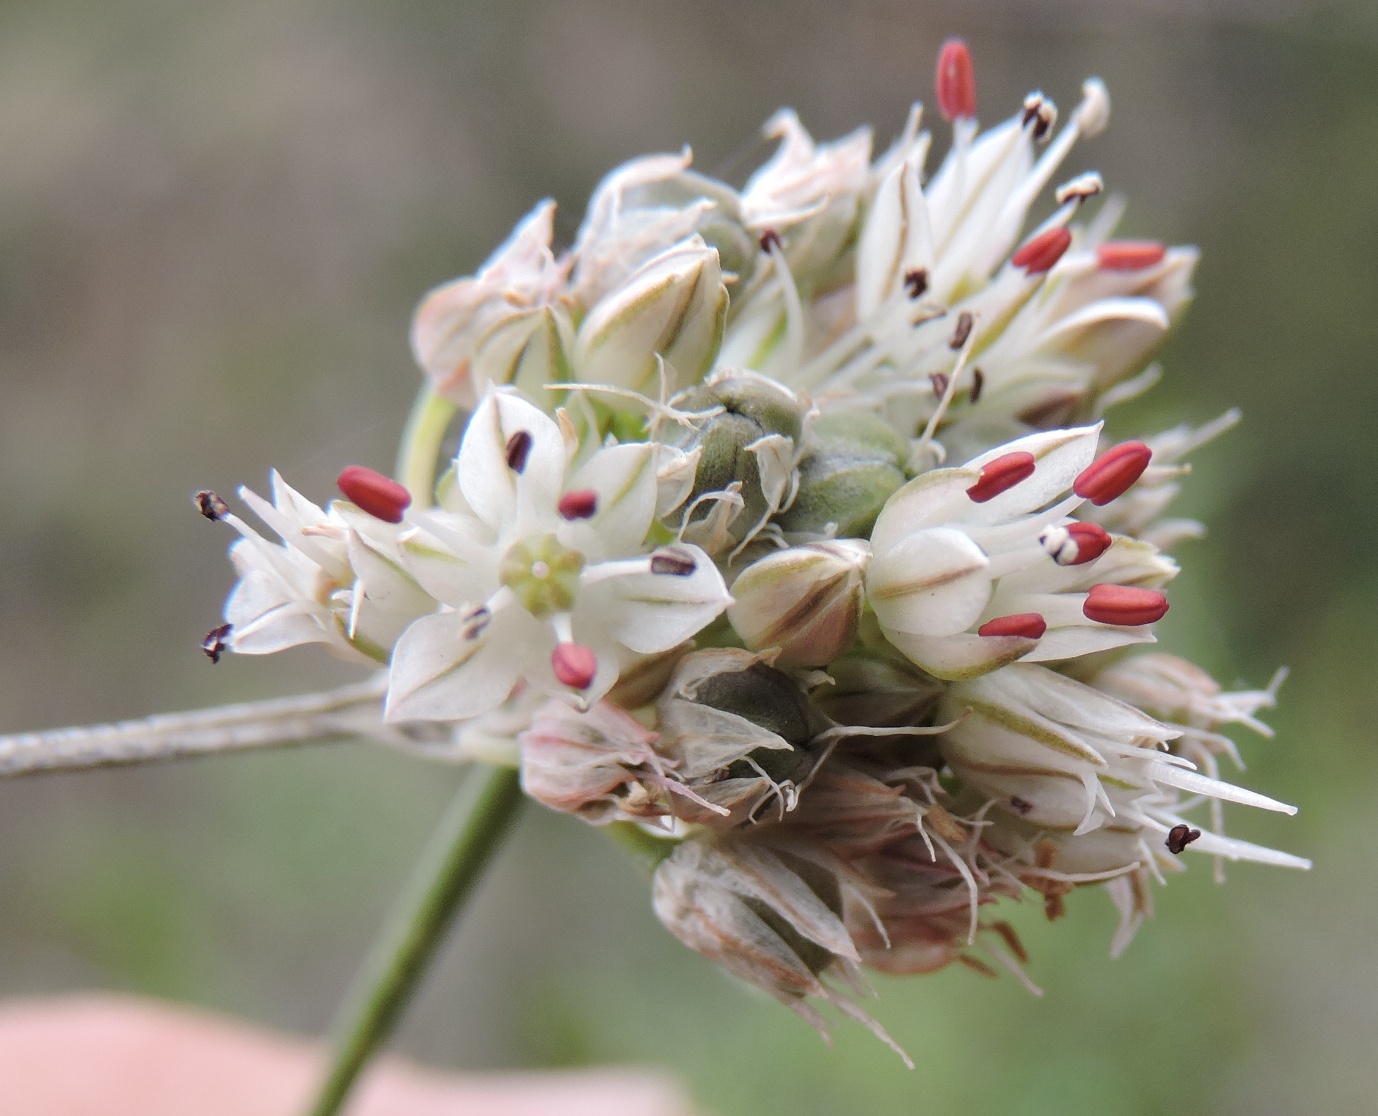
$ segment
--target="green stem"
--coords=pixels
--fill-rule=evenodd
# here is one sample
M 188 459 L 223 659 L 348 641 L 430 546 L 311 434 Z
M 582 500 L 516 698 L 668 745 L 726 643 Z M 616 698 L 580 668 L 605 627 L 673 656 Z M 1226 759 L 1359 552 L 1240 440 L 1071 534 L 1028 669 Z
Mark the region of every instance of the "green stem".
M 310 1112 L 311 1116 L 336 1116 L 364 1065 L 389 1036 L 429 962 L 501 841 L 522 800 L 517 769 L 482 765 L 474 769 L 455 798 L 417 864 L 393 912 L 362 967 L 341 1012 L 332 1064 Z
M 397 477 L 412 495 L 415 506 L 425 508 L 433 502 L 437 459 L 445 433 L 458 408 L 455 404 L 436 394 L 428 382 L 420 390 L 407 421 L 398 455 Z

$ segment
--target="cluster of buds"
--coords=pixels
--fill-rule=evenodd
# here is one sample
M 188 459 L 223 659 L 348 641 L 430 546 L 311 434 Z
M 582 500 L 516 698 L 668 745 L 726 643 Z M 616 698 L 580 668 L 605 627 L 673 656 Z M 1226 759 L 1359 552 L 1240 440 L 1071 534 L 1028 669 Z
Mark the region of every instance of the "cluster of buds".
M 1091 172 L 1057 184 L 1050 214 L 1030 215 L 1075 144 L 1107 126 L 1109 94 L 1094 78 L 1061 128 L 1051 99 L 1033 92 L 1003 124 L 980 130 L 971 54 L 954 39 L 938 58 L 937 107 L 951 125 L 951 148 L 930 176 L 919 105 L 893 147 L 874 156 L 869 130 L 820 146 L 788 110 L 766 124 L 780 148 L 739 190 L 692 170 L 689 152 L 634 159 L 600 183 L 572 249 L 552 247 L 554 203 L 541 202 L 477 274 L 440 286 L 419 305 L 411 336 L 429 396 L 463 432 L 452 464 L 411 434 L 407 486 L 357 465 L 339 476 L 340 497 L 320 508 L 274 476 L 272 503 L 241 489 L 242 500 L 281 540 L 267 541 L 207 492 L 200 509 L 240 531 L 231 555 L 240 578 L 206 650 L 261 654 L 308 642 L 384 667 L 379 728 L 427 740 L 427 754 L 519 764 L 526 793 L 553 809 L 655 835 L 654 909 L 671 933 L 823 1027 L 819 1001 L 877 1028 L 855 1005 L 864 969 L 923 974 L 953 963 L 1024 976 L 1025 951 L 997 904 L 1035 894 L 1053 919 L 1076 888 L 1105 888 L 1123 915 L 1118 950 L 1150 910 L 1150 886 L 1189 853 L 1304 868 L 1305 861 L 1224 835 L 1222 802 L 1288 812 L 1293 808 L 1220 779 L 1219 757 L 1238 758 L 1224 725 L 1252 727 L 1276 689 L 1227 694 L 1194 665 L 1138 646 L 1153 643 L 1177 566 L 1165 550 L 1200 526 L 1163 518 L 1191 450 L 1238 418 L 1133 441 L 1108 441 L 1101 416 L 1157 378 L 1151 353 L 1189 297 L 1195 250 L 1110 238 L 1120 209 Z

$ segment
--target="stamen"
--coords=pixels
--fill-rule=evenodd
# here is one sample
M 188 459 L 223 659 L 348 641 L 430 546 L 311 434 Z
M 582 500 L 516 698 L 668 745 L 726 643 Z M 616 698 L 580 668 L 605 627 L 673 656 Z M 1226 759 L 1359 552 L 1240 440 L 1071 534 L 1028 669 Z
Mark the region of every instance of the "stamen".
M 591 518 L 596 513 L 598 504 L 596 491 L 589 489 L 566 492 L 562 495 L 557 506 L 560 515 L 567 520 L 579 520 Z
M 1190 843 L 1200 838 L 1202 834 L 1200 830 L 1192 828 L 1185 824 L 1179 824 L 1172 827 L 1166 838 L 1166 846 L 1173 855 L 1180 855 Z
M 1031 476 L 1036 469 L 1036 460 L 1032 454 L 1025 451 L 1015 451 L 996 458 L 982 467 L 979 480 L 967 490 L 967 494 L 975 503 L 985 503 Z
M 201 644 L 201 649 L 210 659 L 213 664 L 218 664 L 223 653 L 228 647 L 228 637 L 232 630 L 232 625 L 227 623 L 213 629 L 205 636 Z
M 1099 268 L 1109 271 L 1135 271 L 1149 268 L 1161 262 L 1166 255 L 1166 247 L 1162 243 L 1154 241 L 1115 240 L 1105 242 L 1097 246 L 1096 252 Z
M 1161 592 L 1130 586 L 1098 584 L 1091 587 L 1082 609 L 1084 617 L 1095 622 L 1118 626 L 1138 626 L 1154 623 L 1167 613 L 1169 606 L 1166 598 Z
M 974 323 L 972 312 L 963 310 L 959 315 L 954 332 L 949 342 L 949 348 L 954 351 L 961 350 L 970 336 Z
M 396 524 L 402 521 L 404 512 L 411 502 L 411 495 L 404 486 L 374 470 L 361 466 L 349 466 L 337 477 L 337 485 L 344 496 L 368 514 L 382 521 Z
M 1096 559 L 1112 545 L 1114 539 L 1098 524 L 1074 522 L 1063 526 L 1051 526 L 1040 535 L 1039 540 L 1044 549 L 1059 566 L 1072 566 L 1086 564 Z
M 1023 613 L 994 618 L 980 626 L 977 631 L 978 636 L 993 637 L 1020 637 L 1030 639 L 1040 639 L 1045 633 L 1048 627 L 1045 619 L 1040 613 Z
M 1126 442 L 1114 447 L 1102 455 L 1078 475 L 1073 485 L 1073 491 L 1077 496 L 1089 500 L 1097 506 L 1103 506 L 1126 492 L 1141 476 L 1151 460 L 1152 450 L 1142 442 Z
M 939 372 L 929 373 L 929 379 L 932 386 L 935 397 L 941 399 L 946 392 L 948 388 L 950 380 L 946 373 Z
M 1046 273 L 1058 262 L 1071 243 L 1071 233 L 1066 227 L 1057 227 L 1047 230 L 1025 243 L 1011 258 L 1011 263 L 1016 267 L 1023 268 L 1027 275 Z
M 201 490 L 194 493 L 193 500 L 199 512 L 206 518 L 213 521 L 218 521 L 230 514 L 230 510 L 226 502 L 213 491 L 209 490 Z
M 1012 796 L 1009 801 L 1009 807 L 1017 814 L 1021 816 L 1025 816 L 1031 812 L 1033 808 L 1033 804 L 1018 796 Z
M 1055 104 L 1041 92 L 1032 92 L 1024 100 L 1021 122 L 1022 126 L 1028 127 L 1032 124 L 1031 138 L 1036 142 L 1044 140 L 1056 123 L 1057 111 Z
M 758 243 L 761 251 L 768 253 L 773 249 L 782 247 L 782 242 L 779 232 L 772 228 L 766 228 L 759 236 Z
M 533 438 L 529 431 L 519 430 L 510 437 L 505 448 L 506 463 L 511 470 L 518 474 L 523 472 L 533 444 Z
M 928 270 L 924 268 L 914 268 L 905 272 L 903 280 L 908 296 L 911 300 L 917 300 L 927 291 L 929 282 Z
M 969 403 L 974 404 L 978 402 L 983 391 L 985 380 L 985 375 L 981 369 L 978 367 L 972 369 L 972 384 L 969 397 Z
M 597 673 L 597 659 L 593 650 L 585 645 L 572 642 L 560 642 L 551 654 L 551 665 L 557 679 L 563 685 L 580 690 L 588 689 Z
M 941 113 L 949 122 L 976 116 L 976 91 L 973 61 L 967 45 L 961 39 L 953 38 L 943 43 L 937 63 L 936 74 L 936 96 Z
M 693 556 L 682 550 L 674 548 L 665 548 L 654 553 L 650 560 L 651 573 L 675 576 L 689 576 L 696 572 L 697 564 Z
M 1060 206 L 1074 200 L 1080 202 L 1100 194 L 1105 187 L 1100 175 L 1095 172 L 1088 172 L 1077 176 L 1058 187 L 1055 193 L 1055 199 Z

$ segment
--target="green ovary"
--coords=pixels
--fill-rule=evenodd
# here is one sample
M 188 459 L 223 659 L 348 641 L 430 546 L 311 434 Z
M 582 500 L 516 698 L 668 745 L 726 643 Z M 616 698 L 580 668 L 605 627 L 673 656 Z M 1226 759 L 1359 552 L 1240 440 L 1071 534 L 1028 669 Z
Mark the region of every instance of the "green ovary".
M 563 547 L 553 533 L 515 543 L 505 554 L 500 564 L 499 575 L 502 584 L 512 590 L 523 607 L 536 618 L 544 618 L 556 612 L 569 611 L 573 606 L 577 591 L 578 579 L 586 560 L 580 552 Z

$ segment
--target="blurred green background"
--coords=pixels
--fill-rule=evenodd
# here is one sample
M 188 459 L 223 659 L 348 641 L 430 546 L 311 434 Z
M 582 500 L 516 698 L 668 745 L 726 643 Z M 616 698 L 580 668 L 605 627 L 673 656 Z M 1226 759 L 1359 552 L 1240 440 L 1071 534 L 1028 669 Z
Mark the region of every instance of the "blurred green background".
M 1212 538 L 1185 546 L 1164 645 L 1195 656 L 1225 683 L 1263 684 L 1278 664 L 1291 665 L 1274 741 L 1244 740 L 1250 785 L 1301 805 L 1298 819 L 1234 816 L 1233 832 L 1315 858 L 1310 875 L 1239 865 L 1218 888 L 1204 859 L 1159 895 L 1159 913 L 1121 960 L 1108 960 L 1111 906 L 1101 893 L 1076 894 L 1062 923 L 1044 924 L 1035 903 L 1013 909 L 1046 997 L 963 970 L 879 985 L 874 1013 L 919 1062 L 913 1074 L 855 1025 L 839 1025 L 831 1051 L 786 1010 L 738 986 L 658 929 L 638 870 L 593 830 L 533 807 L 406 1020 L 397 1047 L 431 1063 L 472 1069 L 637 1061 L 671 1067 L 713 1114 L 1362 1113 L 1378 1107 L 1378 886 L 1375 882 L 1378 686 L 1378 15 L 1369 6 L 1215 0 L 826 3 L 575 0 L 251 0 L 230 4 L 161 0 L 9 0 L 0 22 L 0 730 L 133 716 L 344 681 L 345 669 L 312 652 L 211 666 L 196 648 L 231 583 L 226 536 L 194 514 L 186 496 L 198 486 L 264 485 L 271 464 L 321 500 L 342 465 L 386 467 L 417 380 L 404 344 L 410 307 L 429 285 L 473 268 L 539 196 L 556 195 L 567 240 L 600 173 L 633 154 L 693 144 L 699 166 L 739 180 L 766 152 L 756 128 L 778 104 L 793 104 L 820 138 L 871 120 L 885 142 L 914 98 L 930 98 L 932 58 L 946 34 L 966 34 L 976 56 L 983 119 L 995 123 L 1040 86 L 1068 109 L 1085 74 L 1102 74 L 1116 99 L 1111 130 L 1076 154 L 1132 198 L 1125 232 L 1203 245 L 1197 304 L 1165 352 L 1166 382 L 1118 426 L 1130 434 L 1243 406 L 1246 424 L 1201 454 L 1182 509 L 1209 519 Z M 0 786 L 0 995 L 104 987 L 177 998 L 301 1032 L 319 1032 L 459 774 L 352 743 L 153 769 L 38 778 Z

